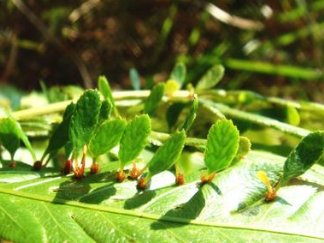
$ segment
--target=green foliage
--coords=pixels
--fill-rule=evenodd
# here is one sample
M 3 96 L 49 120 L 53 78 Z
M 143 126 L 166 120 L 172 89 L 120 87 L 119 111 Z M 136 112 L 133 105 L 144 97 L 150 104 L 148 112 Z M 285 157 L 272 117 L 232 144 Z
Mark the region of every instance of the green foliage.
M 131 80 L 132 86 L 134 90 L 140 90 L 141 83 L 140 82 L 140 78 L 138 72 L 135 68 L 131 68 L 129 72 L 129 75 Z
M 162 99 L 164 94 L 164 85 L 165 84 L 161 83 L 154 86 L 145 102 L 144 111 L 146 113 L 152 115 L 155 110 L 157 106 L 158 106 Z
M 2 175 L 0 181 L 8 180 L 11 184 L 0 184 L 0 234 L 2 238 L 18 243 L 31 242 L 62 242 L 66 241 L 89 242 L 106 242 L 108 238 L 113 242 L 121 241 L 148 242 L 189 242 L 196 239 L 206 242 L 230 242 L 247 242 L 253 238 L 263 242 L 270 240 L 277 242 L 291 242 L 296 241 L 304 243 L 323 242 L 324 237 L 323 229 L 317 224 L 322 222 L 324 193 L 316 190 L 322 183 L 311 186 L 305 185 L 283 187 L 278 192 L 280 199 L 271 203 L 259 203 L 266 189 L 255 176 L 255 171 L 260 170 L 270 171 L 269 178 L 273 184 L 282 170 L 284 158 L 266 153 L 252 152 L 245 160 L 233 167 L 219 173 L 212 184 L 200 188 L 196 186 L 200 174 L 195 174 L 184 186 L 178 187 L 171 185 L 175 182 L 169 180 L 170 173 L 164 173 L 162 177 L 153 177 L 151 184 L 157 186 L 163 186 L 163 189 L 152 189 L 139 194 L 135 186 L 135 182 L 130 182 L 108 186 L 106 180 L 102 180 L 102 175 L 91 175 L 88 180 L 79 182 L 71 181 L 69 177 L 63 178 L 59 175 L 49 175 L 44 178 L 23 179 L 19 182 L 15 182 L 11 175 Z M 317 171 L 321 175 L 316 177 L 324 182 L 323 168 L 318 167 L 307 172 L 305 180 Z M 111 163 L 103 169 L 103 173 L 108 174 L 118 168 L 118 163 Z M 52 191 L 60 184 L 59 189 Z M 36 176 L 40 172 L 32 172 Z M 196 159 L 192 157 L 191 162 Z
M 117 110 L 113 96 L 111 88 L 107 79 L 105 76 L 100 76 L 98 80 L 98 86 L 99 90 L 105 99 L 111 104 L 112 108 L 111 108 L 115 113 L 116 116 Z
M 149 135 L 151 131 L 151 123 L 150 119 L 148 115 L 142 115 L 136 117 L 128 124 L 126 128 L 123 136 L 120 143 L 120 148 L 118 154 L 121 164 L 121 166 L 125 166 L 137 158 L 142 151 L 146 145 Z
M 178 84 L 180 88 L 182 87 L 185 81 L 186 77 L 186 67 L 184 63 L 180 62 L 178 62 L 174 67 L 170 75 L 170 79 L 173 80 L 177 81 Z
M 194 122 L 196 118 L 197 109 L 198 109 L 199 102 L 197 97 L 194 97 L 189 113 L 181 129 L 184 129 L 187 133 L 189 129 L 190 129 Z
M 99 120 L 99 117 L 101 105 L 100 97 L 98 92 L 94 90 L 87 90 L 79 99 L 76 104 L 75 110 L 71 118 L 69 130 L 69 138 L 72 143 L 74 151 L 78 153 L 82 150 L 83 146 L 88 144 L 95 130 L 97 124 Z
M 216 65 L 214 66 L 208 70 L 198 82 L 196 86 L 197 91 L 200 90 L 207 90 L 217 85 L 219 81 L 223 78 L 224 74 L 224 67 L 221 65 Z
M 159 148 L 151 160 L 150 160 L 148 168 L 149 172 L 149 177 L 164 171 L 171 167 L 179 158 L 184 147 L 186 135 L 185 136 L 185 131 L 177 131 L 160 147 Z
M 248 154 L 251 150 L 251 144 L 250 140 L 246 137 L 242 136 L 240 136 L 239 141 L 239 147 L 235 157 L 233 161 L 233 163 L 237 163 L 238 162 Z
M 235 126 L 233 125 L 232 121 L 220 120 L 210 128 L 207 138 L 207 143 L 205 153 L 205 161 L 209 174 L 223 170 L 231 164 L 239 148 L 239 132 Z
M 178 120 L 179 116 L 183 110 L 187 105 L 186 103 L 181 102 L 177 102 L 173 104 L 168 108 L 166 115 L 166 118 L 168 125 L 170 129 L 173 127 L 174 127 Z
M 15 154 L 20 145 L 20 138 L 18 129 L 16 125 L 16 122 L 11 118 L 6 118 L 0 121 L 0 140 L 2 144 L 9 152 L 11 156 L 12 161 L 13 159 Z
M 324 132 L 313 132 L 308 135 L 304 138 L 301 141 L 298 145 L 290 154 L 285 162 L 283 175 L 280 183 L 285 183 L 291 179 L 299 176 L 304 173 L 320 159 L 323 153 L 324 145 Z
M 111 113 L 112 109 L 112 105 L 109 100 L 103 100 L 101 105 L 99 119 L 100 117 L 100 121 L 104 121 L 108 119 Z
M 27 136 L 26 135 L 23 131 L 19 123 L 9 116 L 8 118 L 5 118 L 0 121 L 0 140 L 3 145 L 10 153 L 12 160 L 13 158 L 15 153 L 18 148 L 19 148 L 20 144 L 20 140 L 21 140 L 29 151 L 32 156 L 34 160 L 36 160 L 36 156 Z
M 111 120 L 103 122 L 96 130 L 96 132 L 92 138 L 91 139 L 89 144 L 89 148 L 92 158 L 96 158 L 101 155 L 108 152 L 119 143 L 123 135 L 124 131 L 126 127 L 126 121 L 121 119 L 116 119 L 118 120 Z
M 51 136 L 49 140 L 49 143 L 44 153 L 43 158 L 48 154 L 55 154 L 60 148 L 64 147 L 69 140 L 69 132 L 71 117 L 75 110 L 75 104 L 71 103 L 71 104 L 67 106 L 63 115 L 63 120 L 56 128 Z

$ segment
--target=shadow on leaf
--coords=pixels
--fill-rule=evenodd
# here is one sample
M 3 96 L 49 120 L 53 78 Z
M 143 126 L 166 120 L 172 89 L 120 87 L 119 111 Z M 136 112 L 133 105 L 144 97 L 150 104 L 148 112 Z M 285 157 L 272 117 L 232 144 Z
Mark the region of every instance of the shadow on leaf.
M 190 223 L 190 220 L 196 219 L 200 215 L 202 211 L 206 206 L 206 202 L 208 202 L 209 198 L 213 197 L 217 196 L 221 195 L 222 193 L 218 186 L 212 183 L 210 183 L 201 186 L 197 192 L 188 202 L 178 206 L 168 212 L 160 218 L 160 220 L 151 224 L 151 229 L 156 230 L 162 230 L 166 228 L 175 227 L 181 227 L 186 225 Z M 168 224 L 168 226 L 162 222 L 173 218 L 178 218 L 183 220 L 185 222 L 182 224 Z

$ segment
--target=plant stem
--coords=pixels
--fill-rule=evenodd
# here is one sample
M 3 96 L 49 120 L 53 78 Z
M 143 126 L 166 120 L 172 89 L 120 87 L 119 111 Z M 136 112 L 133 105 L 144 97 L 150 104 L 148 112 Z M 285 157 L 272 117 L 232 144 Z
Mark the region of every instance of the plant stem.
M 71 100 L 50 104 L 46 106 L 28 109 L 23 110 L 14 112 L 12 114 L 13 117 L 18 120 L 28 119 L 28 118 L 51 114 L 60 112 L 64 111 L 67 106 L 72 102 L 76 102 L 76 98 L 75 100 Z M 114 99 L 118 100 L 123 99 L 145 98 L 149 96 L 150 92 L 150 90 L 143 90 L 141 91 L 119 91 L 113 92 L 113 95 Z M 177 100 L 186 99 L 190 96 L 190 92 L 185 90 L 181 90 L 175 92 L 172 97 L 164 97 L 170 100 Z M 0 117 L 0 119 L 4 118 L 5 117 Z
M 207 100 L 201 98 L 200 101 L 203 104 L 211 106 L 216 108 L 227 116 L 247 121 L 263 126 L 270 127 L 277 130 L 281 131 L 287 134 L 293 135 L 301 138 L 307 136 L 310 132 L 308 130 L 287 124 L 270 118 L 255 114 L 250 113 L 236 109 L 230 107 L 219 103 L 217 103 Z

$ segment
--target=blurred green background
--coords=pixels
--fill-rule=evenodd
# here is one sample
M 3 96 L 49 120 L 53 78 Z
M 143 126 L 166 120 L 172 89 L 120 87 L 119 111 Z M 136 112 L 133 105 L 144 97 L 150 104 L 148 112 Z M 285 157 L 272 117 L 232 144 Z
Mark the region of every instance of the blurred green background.
M 40 79 L 48 86 L 73 84 L 93 88 L 99 75 L 106 75 L 115 88 L 131 88 L 129 73 L 132 68 L 136 68 L 144 87 L 146 82 L 166 80 L 176 61 L 184 61 L 188 68 L 187 82 L 196 82 L 205 71 L 216 63 L 222 63 L 226 69 L 225 78 L 219 87 L 227 89 L 245 89 L 254 90 L 266 95 L 323 102 L 323 73 L 324 1 L 289 0 L 277 1 L 243 1 L 225 0 L 211 1 L 183 0 L 179 1 L 161 0 L 114 1 L 110 0 L 58 0 L 54 1 L 44 0 L 1 0 L 0 5 L 0 87 L 3 91 L 10 85 L 27 91 L 41 88 Z

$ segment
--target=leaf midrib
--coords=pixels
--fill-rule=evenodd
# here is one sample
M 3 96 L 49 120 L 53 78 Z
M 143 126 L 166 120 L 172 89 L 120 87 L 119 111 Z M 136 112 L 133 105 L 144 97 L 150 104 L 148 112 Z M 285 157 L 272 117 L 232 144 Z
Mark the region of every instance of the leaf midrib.
M 52 198 L 46 196 L 14 191 L 9 189 L 4 188 L 0 188 L 0 193 L 7 194 L 28 199 L 50 203 L 59 204 L 75 207 L 87 209 L 94 210 L 116 214 L 122 214 L 120 215 L 130 216 L 147 219 L 174 223 L 185 224 L 189 224 L 193 225 L 211 227 L 233 229 L 239 230 L 256 231 L 291 236 L 291 235 L 309 238 L 311 239 L 324 240 L 324 237 L 317 235 L 313 235 L 305 233 L 301 233 L 297 231 L 289 230 L 276 230 L 263 227 L 259 227 L 251 226 L 220 223 L 212 222 L 208 222 L 197 220 L 193 220 L 182 218 L 173 217 L 167 216 L 162 216 L 130 210 L 114 208 L 105 206 L 91 204 L 87 204 L 73 201 L 69 201 L 62 199 L 57 198 L 53 200 Z

